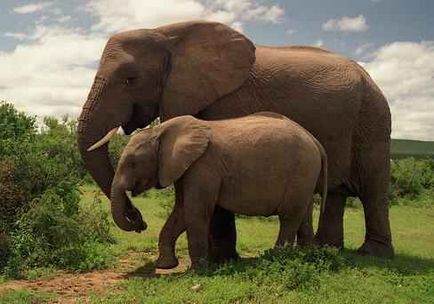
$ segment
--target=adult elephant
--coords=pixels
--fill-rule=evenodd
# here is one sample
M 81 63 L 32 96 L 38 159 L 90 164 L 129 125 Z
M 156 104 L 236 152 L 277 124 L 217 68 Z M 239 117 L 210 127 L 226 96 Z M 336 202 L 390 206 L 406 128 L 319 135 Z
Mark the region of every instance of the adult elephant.
M 79 146 L 87 169 L 108 197 L 114 173 L 109 160 L 107 142 L 120 125 L 127 134 L 146 126 L 158 116 L 163 121 L 176 116 L 188 114 L 211 120 L 242 116 L 259 111 L 273 111 L 293 119 L 314 134 L 327 151 L 329 162 L 329 191 L 324 214 L 321 218 L 316 238 L 320 244 L 343 247 L 343 215 L 347 196 L 359 196 L 364 206 L 366 230 L 365 240 L 359 251 L 362 255 L 393 256 L 388 210 L 389 158 L 391 119 L 388 104 L 382 93 L 369 76 L 357 63 L 322 49 L 310 47 L 256 47 L 242 34 L 220 23 L 198 21 L 174 24 L 157 28 L 128 31 L 113 35 L 106 44 L 95 79 L 79 120 L 78 131 Z M 210 255 L 216 260 L 237 257 L 235 249 L 236 237 L 234 215 L 220 207 L 214 214 L 210 227 Z M 117 226 L 127 231 L 144 229 L 138 226 L 137 213 L 129 200 L 126 205 L 112 205 L 112 214 Z

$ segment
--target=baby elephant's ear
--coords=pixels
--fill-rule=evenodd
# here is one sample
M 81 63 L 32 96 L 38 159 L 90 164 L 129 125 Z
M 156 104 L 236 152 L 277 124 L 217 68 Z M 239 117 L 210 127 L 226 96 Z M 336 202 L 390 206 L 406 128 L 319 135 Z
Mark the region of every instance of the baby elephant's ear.
M 160 144 L 159 151 L 159 181 L 161 186 L 165 187 L 171 184 L 180 178 L 193 162 L 199 158 L 205 151 L 208 145 L 211 132 L 209 127 L 201 121 L 191 116 L 181 116 L 170 120 L 160 125 L 160 129 L 159 140 Z

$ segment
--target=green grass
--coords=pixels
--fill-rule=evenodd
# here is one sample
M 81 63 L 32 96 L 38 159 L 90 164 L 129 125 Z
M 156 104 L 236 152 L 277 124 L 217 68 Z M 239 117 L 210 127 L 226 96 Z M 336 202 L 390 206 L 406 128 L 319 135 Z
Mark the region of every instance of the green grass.
M 167 199 L 153 191 L 146 197 L 133 198 L 134 202 L 139 208 L 148 224 L 148 230 L 140 234 L 123 232 L 113 226 L 113 231 L 118 241 L 111 249 L 114 254 L 120 256 L 129 251 L 142 251 L 140 267 L 132 272 L 115 288 L 107 289 L 101 294 L 89 296 L 89 303 L 434 303 L 434 207 L 392 206 L 390 213 L 396 257 L 392 260 L 357 256 L 354 252 L 363 241 L 364 229 L 363 209 L 359 208 L 347 208 L 345 215 L 345 252 L 337 252 L 330 249 L 288 250 L 271 253 L 265 251 L 272 247 L 277 236 L 278 224 L 277 219 L 237 218 L 238 242 L 237 247 L 243 258 L 240 262 L 228 264 L 218 268 L 213 268 L 203 271 L 158 277 L 144 276 L 140 270 L 143 265 L 152 263 L 157 251 L 158 234 L 165 220 L 162 201 Z M 10 302 L 0 296 L 0 303 L 34 303 L 30 299 L 40 295 L 20 292 L 6 295 L 11 299 L 18 299 Z M 90 186 L 84 186 L 83 203 L 92 203 L 96 188 Z M 177 244 L 178 256 L 187 256 L 187 243 L 184 235 Z M 192 290 L 191 286 L 200 285 L 199 290 Z M 108 208 L 107 200 L 103 199 L 104 206 Z M 314 218 L 319 218 L 316 211 Z
M 203 273 L 191 273 L 159 278 L 134 277 L 121 283 L 123 292 L 109 292 L 103 296 L 91 298 L 91 303 L 284 303 L 434 303 L 434 208 L 414 208 L 410 206 L 397 206 L 390 209 L 390 213 L 396 256 L 393 260 L 388 260 L 357 256 L 353 251 L 362 244 L 364 233 L 364 223 L 363 210 L 358 208 L 347 208 L 345 215 L 345 252 L 330 256 L 331 260 L 342 258 L 341 265 L 337 271 L 324 268 L 324 260 L 315 258 L 310 260 L 302 260 L 296 255 L 311 254 L 309 250 L 289 254 L 294 262 L 285 262 L 281 270 L 278 263 L 267 264 L 265 257 L 245 259 L 237 263 Z M 135 204 L 140 208 L 149 226 L 148 230 L 142 234 L 122 232 L 115 228 L 119 242 L 116 251 L 135 250 L 147 252 L 151 255 L 155 255 L 158 234 L 164 221 L 158 195 L 153 192 L 148 197 L 134 199 Z M 278 230 L 278 220 L 262 220 L 258 218 L 241 218 L 236 220 L 239 238 L 237 247 L 242 256 L 257 256 L 273 246 Z M 184 236 L 178 243 L 177 249 L 178 255 L 187 256 L 186 240 Z M 195 292 L 190 288 L 199 283 L 203 289 Z M 299 280 L 300 284 L 294 286 L 293 282 Z M 316 211 L 314 218 L 319 218 Z
M 17 304 L 25 304 L 48 303 L 53 301 L 57 297 L 53 294 L 44 292 L 35 292 L 27 290 L 22 289 L 18 289 L 9 292 L 1 296 L 0 297 L 0 304 L 12 303 Z
M 420 158 L 429 157 L 434 158 L 434 142 L 426 141 L 411 140 L 397 139 L 393 139 L 391 146 L 392 158 L 394 159 L 410 157 Z

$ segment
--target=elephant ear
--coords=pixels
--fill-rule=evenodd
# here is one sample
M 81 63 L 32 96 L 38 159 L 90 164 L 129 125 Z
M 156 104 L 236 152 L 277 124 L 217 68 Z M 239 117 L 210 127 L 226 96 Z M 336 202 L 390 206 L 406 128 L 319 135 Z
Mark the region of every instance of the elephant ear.
M 160 125 L 159 134 L 159 182 L 162 187 L 166 187 L 179 179 L 190 166 L 196 160 L 204 153 L 208 145 L 211 132 L 209 127 L 200 121 L 191 116 L 181 116 L 170 120 Z
M 187 114 L 194 115 L 221 97 L 239 88 L 248 77 L 255 61 L 255 46 L 244 35 L 221 23 L 198 21 L 175 24 L 158 28 L 158 31 L 168 37 L 171 56 L 171 70 L 166 81 L 160 112 L 160 116 L 163 121 L 173 117 Z

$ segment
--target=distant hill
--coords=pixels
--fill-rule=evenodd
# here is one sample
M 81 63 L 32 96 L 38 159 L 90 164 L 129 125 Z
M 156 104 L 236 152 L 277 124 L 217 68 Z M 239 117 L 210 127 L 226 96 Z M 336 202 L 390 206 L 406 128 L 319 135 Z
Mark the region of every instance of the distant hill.
M 393 159 L 409 157 L 422 158 L 429 157 L 434 158 L 434 142 L 430 141 L 407 140 L 399 139 L 392 139 L 391 151 Z

